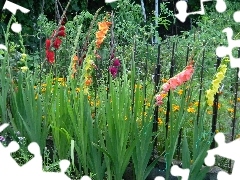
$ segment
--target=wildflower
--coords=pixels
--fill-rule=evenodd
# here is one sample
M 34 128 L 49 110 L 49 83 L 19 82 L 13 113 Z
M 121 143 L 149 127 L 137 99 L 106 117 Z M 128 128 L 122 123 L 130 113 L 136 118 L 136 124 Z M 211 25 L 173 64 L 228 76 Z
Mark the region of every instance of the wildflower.
M 183 94 L 183 90 L 181 88 L 178 92 L 179 95 L 182 95 Z
M 240 102 L 240 98 L 237 98 L 237 101 Z
M 194 108 L 190 107 L 186 110 L 190 113 L 192 113 L 196 112 Z
M 173 105 L 173 111 L 178 111 L 180 108 L 181 107 L 177 105 Z
M 163 78 L 161 81 L 164 83 L 165 83 L 169 80 Z
M 80 92 L 80 88 L 76 88 L 76 90 L 75 88 L 76 92 Z
M 196 106 L 200 105 L 199 104 L 199 101 L 198 101 L 193 104 Z
M 208 110 L 207 112 L 210 116 L 212 113 L 212 111 Z
M 220 131 L 216 129 L 215 132 L 216 134 Z
M 234 109 L 233 108 L 229 108 L 228 111 L 228 112 L 233 113 L 234 111 Z
M 161 125 L 163 124 L 163 120 L 162 122 L 161 118 L 158 118 L 158 124 Z

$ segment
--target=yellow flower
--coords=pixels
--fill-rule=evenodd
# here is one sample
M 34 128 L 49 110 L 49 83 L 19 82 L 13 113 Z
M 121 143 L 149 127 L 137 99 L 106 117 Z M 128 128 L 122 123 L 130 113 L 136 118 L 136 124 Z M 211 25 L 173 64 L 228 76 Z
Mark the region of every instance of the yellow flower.
M 220 131 L 216 129 L 215 132 L 216 134 Z
M 80 92 L 80 88 L 76 88 L 76 92 Z
M 194 108 L 190 107 L 186 110 L 190 113 L 192 113 L 196 112 Z
M 164 78 L 160 81 L 162 81 L 162 83 L 166 83 L 168 80 Z
M 22 72 L 25 72 L 23 73 L 27 72 L 28 68 L 27 66 L 22 66 L 24 67 L 21 67 Z
M 198 101 L 193 104 L 196 106 L 200 105 L 199 104 L 199 101 Z
M 100 105 L 100 101 L 99 100 L 96 102 L 96 106 L 99 106 Z
M 43 94 L 46 90 L 46 88 L 44 86 L 41 91 L 42 91 Z
M 22 55 L 21 53 L 21 57 L 25 59 L 27 56 L 24 52 Z
M 216 75 L 218 79 L 223 79 L 224 77 L 224 76 L 223 72 L 218 72 L 220 73 L 216 73 L 218 74 Z
M 211 115 L 212 113 L 212 111 L 208 110 L 207 113 Z
M 158 124 L 161 125 L 163 124 L 163 120 L 162 122 L 161 118 L 158 118 Z
M 221 64 L 218 69 L 218 71 L 216 75 L 215 74 L 215 78 L 212 82 L 212 87 L 208 90 L 207 90 L 206 94 L 207 102 L 209 106 L 212 106 L 214 97 L 215 94 L 219 92 L 218 91 L 220 86 L 221 81 L 223 80 L 227 69 L 227 65 L 223 64 Z M 224 59 L 224 61 L 221 62 L 225 62 L 228 60 L 226 59 Z
M 178 92 L 179 95 L 182 95 L 183 91 L 181 88 Z
M 234 109 L 233 108 L 229 108 L 228 111 L 229 113 L 233 113 L 234 111 Z
M 178 111 L 180 108 L 178 105 L 173 105 L 173 111 Z

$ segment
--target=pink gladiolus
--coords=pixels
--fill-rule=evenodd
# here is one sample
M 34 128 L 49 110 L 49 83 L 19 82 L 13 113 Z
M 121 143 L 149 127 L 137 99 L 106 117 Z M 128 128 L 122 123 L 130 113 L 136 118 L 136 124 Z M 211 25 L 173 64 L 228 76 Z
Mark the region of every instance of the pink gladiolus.
M 164 83 L 162 86 L 162 90 L 166 92 L 168 92 L 170 89 L 170 85 L 167 81 L 167 83 Z
M 120 66 L 120 60 L 119 59 L 115 59 L 113 62 L 113 66 L 117 67 Z
M 188 66 L 181 72 L 175 76 L 171 78 L 165 83 L 163 84 L 161 88 L 162 90 L 163 91 L 156 95 L 156 105 L 158 106 L 162 104 L 163 97 L 162 94 L 166 93 L 170 90 L 175 90 L 177 87 L 190 80 L 194 71 L 193 64 L 193 62 L 190 62 Z
M 159 93 L 158 96 L 157 94 L 155 98 L 156 100 L 156 104 L 157 106 L 162 105 L 163 101 L 162 102 L 163 98 Z

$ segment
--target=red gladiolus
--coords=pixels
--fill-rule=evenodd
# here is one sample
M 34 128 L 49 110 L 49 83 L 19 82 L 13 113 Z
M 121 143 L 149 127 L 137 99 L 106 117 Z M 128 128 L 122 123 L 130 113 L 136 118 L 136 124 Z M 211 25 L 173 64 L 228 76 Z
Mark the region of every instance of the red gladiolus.
M 62 42 L 61 39 L 57 38 L 56 38 L 53 45 L 55 49 L 59 49 L 60 46 Z
M 50 43 L 51 43 L 50 39 L 46 39 L 46 49 L 49 49 L 50 47 Z
M 54 64 L 55 58 L 55 53 L 53 51 L 47 50 L 46 51 L 46 55 L 48 62 L 52 64 L 53 62 Z
M 61 26 L 59 29 L 59 31 L 63 30 L 64 31 L 65 30 L 65 26 Z
M 58 36 L 60 36 L 65 37 L 66 35 L 65 30 L 60 30 L 57 35 Z

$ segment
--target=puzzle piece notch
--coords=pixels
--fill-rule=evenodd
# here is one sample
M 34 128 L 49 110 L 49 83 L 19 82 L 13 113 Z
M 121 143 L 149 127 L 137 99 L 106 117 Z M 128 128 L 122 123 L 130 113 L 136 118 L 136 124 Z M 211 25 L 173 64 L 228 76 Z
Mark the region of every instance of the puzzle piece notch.
M 4 2 L 3 10 L 6 9 L 8 10 L 15 15 L 17 11 L 18 10 L 19 10 L 23 13 L 25 13 L 25 14 L 30 12 L 30 10 L 18 5 L 7 0 L 6 0 L 5 4 Z M 21 24 L 16 23 L 12 23 L 11 28 L 15 33 L 20 33 L 22 30 L 22 28 Z M 5 45 L 1 44 L 0 45 L 0 49 L 2 49 L 6 51 L 7 51 L 7 47 Z
M 217 0 L 216 6 L 215 7 L 218 12 L 221 13 L 225 12 L 227 8 L 226 4 L 224 0 Z
M 173 165 L 171 169 L 171 174 L 174 176 L 181 176 L 182 178 L 182 180 L 188 180 L 189 175 L 190 171 L 189 169 L 183 169 L 177 166 L 178 165 Z
M 155 180 L 165 180 L 165 178 L 160 176 L 158 176 L 153 179 Z
M 218 46 L 216 49 L 216 54 L 217 56 L 222 58 L 228 55 L 230 59 L 230 64 L 231 68 L 239 68 L 240 66 L 240 58 L 235 58 L 232 54 L 232 50 L 237 47 L 240 48 L 240 40 L 233 40 L 233 30 L 229 27 L 225 28 L 222 32 L 225 32 L 227 36 L 228 45 L 229 45 L 228 47 L 224 46 Z M 240 78 L 240 71 L 238 75 Z
M 105 0 L 105 3 L 112 3 L 118 1 L 116 0 Z
M 235 22 L 240 22 L 240 11 L 236 11 L 235 13 L 234 11 L 233 17 Z
M 201 5 L 201 10 L 199 11 L 188 13 L 187 14 L 187 10 L 188 6 L 186 1 L 185 0 L 181 0 L 176 3 L 176 9 L 178 10 L 178 14 L 175 14 L 175 17 L 180 20 L 180 21 L 184 23 L 186 20 L 186 19 L 189 15 L 198 14 L 203 15 L 205 12 L 203 3 L 206 2 L 211 1 L 213 0 L 202 0 L 200 1 Z M 216 6 L 215 7 L 218 12 L 221 13 L 225 12 L 227 7 L 225 1 L 223 0 L 217 0 Z
M 240 164 L 240 158 L 238 154 L 238 150 L 240 149 L 240 139 L 237 139 L 231 142 L 227 143 L 225 141 L 225 137 L 223 133 L 217 133 L 214 138 L 216 139 L 214 140 L 218 143 L 218 147 L 207 151 L 208 154 L 204 160 L 206 165 L 209 166 L 213 166 L 215 163 L 215 156 L 217 155 L 234 161 L 234 165 L 232 170 L 232 174 L 231 175 L 223 171 L 220 171 L 217 176 L 218 180 L 223 180 L 227 179 L 232 180 L 238 179 L 240 176 L 240 170 L 239 172 Z
M 28 147 L 28 151 L 34 155 L 32 159 L 22 166 L 19 166 L 17 162 L 12 158 L 11 153 L 18 151 L 20 147 L 18 143 L 15 141 L 11 141 L 7 147 L 5 147 L 0 143 L 0 179 L 21 179 L 30 180 L 38 178 L 48 180 L 56 179 L 61 180 L 71 180 L 65 173 L 71 163 L 67 160 L 61 160 L 59 164 L 60 166 L 61 171 L 59 172 L 43 172 L 42 165 L 42 158 L 40 149 L 39 145 L 35 142 L 32 142 Z M 2 132 L 7 126 L 8 128 L 8 124 L 2 124 L 0 127 L 0 132 Z M 84 178 L 86 179 L 84 180 L 90 180 L 88 179 Z
M 183 169 L 176 165 L 174 165 L 172 166 L 170 171 L 172 175 L 177 177 L 178 176 L 182 177 L 182 180 L 188 180 L 189 175 L 190 171 L 189 169 Z M 156 176 L 154 180 L 165 180 L 165 178 L 160 176 Z
M 9 124 L 5 123 L 1 125 L 0 128 L 0 132 L 1 132 L 9 126 Z

